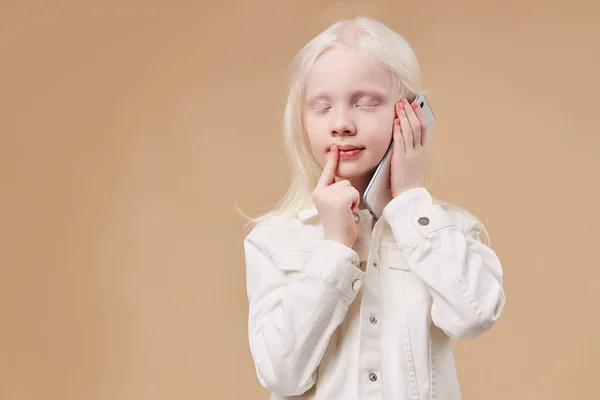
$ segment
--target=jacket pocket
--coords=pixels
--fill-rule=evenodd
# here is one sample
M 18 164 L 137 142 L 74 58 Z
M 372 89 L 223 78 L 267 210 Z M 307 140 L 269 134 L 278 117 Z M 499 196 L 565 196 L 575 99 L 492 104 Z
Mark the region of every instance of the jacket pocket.
M 403 255 L 395 243 L 394 244 L 390 243 L 383 246 L 383 250 L 382 255 L 383 260 L 381 260 L 383 264 L 392 269 L 396 270 L 411 271 L 410 267 L 406 261 Z
M 291 249 L 287 250 L 280 251 L 272 255 L 273 260 L 278 269 L 282 271 L 293 273 L 294 272 L 301 272 L 308 261 L 312 255 L 312 251 L 307 250 L 303 249 Z

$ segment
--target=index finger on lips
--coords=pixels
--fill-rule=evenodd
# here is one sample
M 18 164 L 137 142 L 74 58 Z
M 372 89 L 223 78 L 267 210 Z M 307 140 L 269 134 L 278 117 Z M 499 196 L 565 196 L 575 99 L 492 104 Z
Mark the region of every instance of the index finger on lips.
M 335 172 L 337 168 L 338 161 L 339 155 L 337 146 L 333 145 L 331 148 L 328 160 L 323 170 L 318 183 L 318 187 L 325 187 L 330 185 L 335 182 Z

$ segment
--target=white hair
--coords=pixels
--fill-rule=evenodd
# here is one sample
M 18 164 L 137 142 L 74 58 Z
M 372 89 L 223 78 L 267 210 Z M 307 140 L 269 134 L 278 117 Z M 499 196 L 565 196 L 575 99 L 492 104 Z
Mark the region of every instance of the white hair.
M 287 103 L 284 115 L 283 126 L 284 144 L 292 172 L 291 183 L 285 195 L 270 211 L 256 218 L 249 217 L 236 207 L 239 213 L 248 220 L 247 229 L 273 218 L 293 218 L 299 211 L 312 205 L 312 195 L 323 169 L 314 158 L 303 123 L 303 112 L 306 80 L 315 62 L 320 55 L 338 48 L 351 47 L 364 57 L 374 61 L 390 75 L 395 93 L 400 97 L 404 97 L 411 101 L 420 93 L 426 92 L 421 86 L 421 74 L 417 59 L 409 43 L 401 36 L 380 21 L 362 16 L 349 20 L 342 20 L 331 25 L 307 43 L 294 57 L 290 70 Z M 489 244 L 490 238 L 484 225 L 473 215 L 461 207 L 433 198 L 434 203 L 439 204 L 445 208 L 464 212 L 480 224 Z M 431 194 L 429 174 L 425 173 L 425 185 Z

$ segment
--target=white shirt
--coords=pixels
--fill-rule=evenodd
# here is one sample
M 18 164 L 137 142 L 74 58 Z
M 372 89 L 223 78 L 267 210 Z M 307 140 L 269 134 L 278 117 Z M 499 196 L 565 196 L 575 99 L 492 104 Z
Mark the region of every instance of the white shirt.
M 450 339 L 475 338 L 492 327 L 500 315 L 505 303 L 502 266 L 495 252 L 479 240 L 480 226 L 470 217 L 462 212 L 446 210 L 434 203 L 427 190 L 421 187 L 408 190 L 389 202 L 382 217 L 374 223 L 368 210 L 355 211 L 359 235 L 353 248 L 325 239 L 315 207 L 299 212 L 297 218 L 270 221 L 255 227 L 244 240 L 246 260 L 249 309 L 249 342 L 259 382 L 272 392 L 271 399 L 416 400 L 458 400 L 460 395 Z

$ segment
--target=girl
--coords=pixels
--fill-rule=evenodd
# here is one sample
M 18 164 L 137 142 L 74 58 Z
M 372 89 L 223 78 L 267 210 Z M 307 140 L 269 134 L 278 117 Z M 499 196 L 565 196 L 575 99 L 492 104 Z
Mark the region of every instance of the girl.
M 289 191 L 274 211 L 252 221 L 253 227 L 244 240 L 249 306 L 249 344 L 260 383 L 272 393 L 271 399 L 422 399 L 457 400 L 460 396 L 450 339 L 475 338 L 493 326 L 505 306 L 502 265 L 494 251 L 480 241 L 480 233 L 486 230 L 478 219 L 464 210 L 433 199 L 425 184 L 426 128 L 419 105 L 409 102 L 421 91 L 419 65 L 407 41 L 377 20 L 362 17 L 335 23 L 308 43 L 294 59 L 284 126 L 285 144 L 294 173 Z M 394 139 L 390 176 L 393 199 L 386 205 L 382 217 L 375 220 L 361 202 L 362 194 L 391 140 Z

